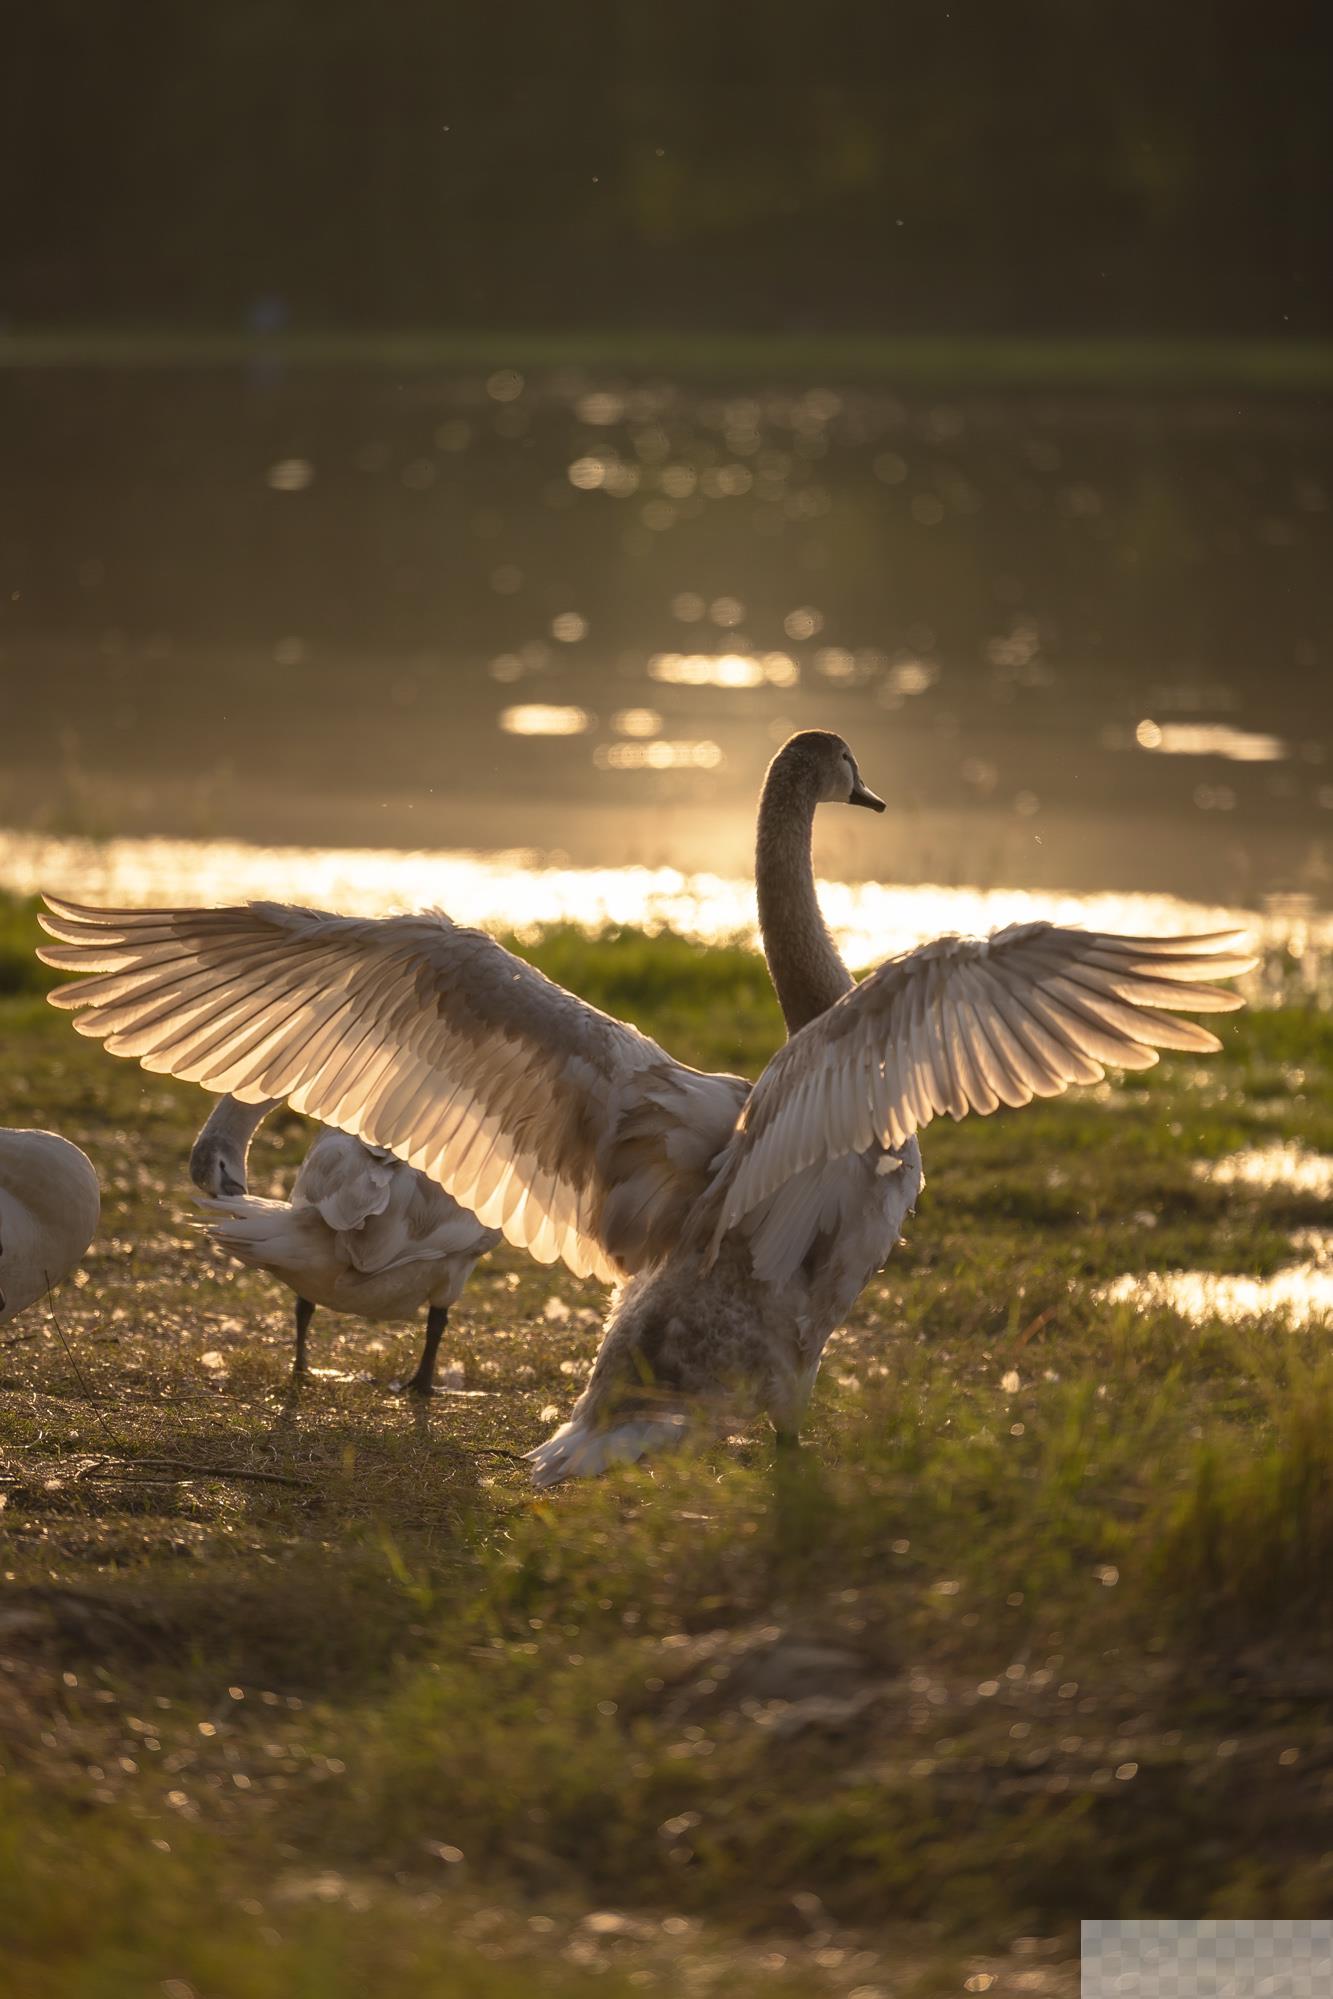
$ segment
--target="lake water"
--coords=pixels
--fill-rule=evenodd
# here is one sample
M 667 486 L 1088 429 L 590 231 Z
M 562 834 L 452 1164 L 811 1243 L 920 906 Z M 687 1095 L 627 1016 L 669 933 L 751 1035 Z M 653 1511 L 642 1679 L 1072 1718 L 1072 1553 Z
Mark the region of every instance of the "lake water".
M 413 900 L 426 877 L 387 852 L 443 853 L 426 896 L 493 919 L 652 907 L 708 934 L 744 928 L 753 799 L 767 757 L 791 728 L 828 725 L 846 734 L 889 814 L 822 814 L 819 866 L 851 898 L 838 919 L 864 959 L 917 926 L 939 928 L 940 891 L 993 915 L 971 892 L 1030 891 L 1067 909 L 1091 894 L 1164 896 L 1318 927 L 1333 877 L 1331 411 L 1312 398 L 964 395 L 746 383 L 710 388 L 569 372 L 525 379 L 499 358 L 488 376 L 332 369 L 15 371 L 0 378 L 0 827 L 49 839 L 189 837 L 221 893 L 349 890 Z M 12 836 L 0 848 L 0 881 L 17 882 L 37 849 Z M 74 856 L 101 851 L 72 845 L 45 879 L 76 888 Z M 936 884 L 920 907 L 890 887 Z
M 758 941 L 754 891 L 750 877 L 632 865 L 585 868 L 556 864 L 536 852 L 493 853 L 280 847 L 224 841 L 139 838 L 100 840 L 0 831 L 0 882 L 26 895 L 45 891 L 102 904 L 210 904 L 271 897 L 363 916 L 442 906 L 458 921 L 527 935 L 556 920 L 595 930 L 621 925 L 674 930 L 699 940 Z M 933 884 L 822 881 L 820 903 L 849 966 L 858 971 L 947 931 L 980 935 L 1009 923 L 1045 919 L 1137 936 L 1243 928 L 1262 962 L 1239 986 L 1251 1005 L 1307 999 L 1333 1002 L 1333 916 L 1316 911 L 1306 898 L 1272 898 L 1264 912 L 1200 904 L 1169 895 L 970 888 Z

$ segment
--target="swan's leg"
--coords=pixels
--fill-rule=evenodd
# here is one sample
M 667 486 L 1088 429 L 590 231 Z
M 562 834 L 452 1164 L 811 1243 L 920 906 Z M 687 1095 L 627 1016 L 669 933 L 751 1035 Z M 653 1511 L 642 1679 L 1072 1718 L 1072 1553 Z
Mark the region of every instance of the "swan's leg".
M 432 1306 L 428 1310 L 425 1338 L 421 1355 L 416 1371 L 410 1378 L 392 1384 L 397 1392 L 408 1392 L 428 1398 L 432 1393 L 437 1352 L 448 1317 L 448 1307 Z
M 775 1428 L 775 1449 L 780 1456 L 800 1449 L 799 1433 L 795 1429 Z
M 296 1301 L 295 1316 L 296 1341 L 293 1371 L 293 1379 L 299 1383 L 307 1376 L 307 1335 L 315 1307 L 309 1300 L 298 1296 Z

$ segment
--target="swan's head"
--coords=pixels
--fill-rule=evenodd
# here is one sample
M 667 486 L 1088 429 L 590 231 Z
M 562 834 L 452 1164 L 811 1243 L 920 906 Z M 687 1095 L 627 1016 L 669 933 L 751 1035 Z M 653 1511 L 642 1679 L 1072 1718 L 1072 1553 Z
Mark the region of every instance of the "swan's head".
M 809 730 L 793 735 L 781 749 L 770 767 L 770 779 L 789 777 L 799 782 L 803 790 L 818 803 L 846 803 L 882 812 L 886 803 L 866 786 L 850 748 L 840 736 L 831 731 Z
M 212 1198 L 243 1196 L 247 1192 L 244 1150 L 214 1130 L 210 1121 L 196 1140 L 190 1157 L 189 1170 L 192 1181 L 204 1193 Z

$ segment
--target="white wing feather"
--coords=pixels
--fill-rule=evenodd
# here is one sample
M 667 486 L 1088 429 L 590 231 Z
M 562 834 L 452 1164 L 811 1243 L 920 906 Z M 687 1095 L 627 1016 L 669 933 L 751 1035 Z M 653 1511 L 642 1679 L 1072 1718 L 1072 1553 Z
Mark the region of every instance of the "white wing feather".
M 671 1252 L 697 1199 L 713 1246 L 807 1168 L 879 1145 L 896 1148 L 936 1115 L 984 1114 L 1101 1079 L 1105 1066 L 1148 1068 L 1161 1048 L 1211 1052 L 1216 1038 L 1172 1011 L 1232 1011 L 1240 997 L 1207 982 L 1251 968 L 1236 933 L 1168 939 L 1127 938 L 1036 923 L 1013 926 L 984 940 L 946 937 L 888 962 L 783 1046 L 756 1085 L 683 1067 L 637 1031 L 578 1000 L 482 934 L 457 928 L 440 914 L 362 921 L 268 903 L 221 910 L 97 911 L 51 901 L 45 962 L 97 975 L 50 995 L 113 1052 L 248 1101 L 285 1096 L 297 1109 L 393 1150 L 538 1259 L 614 1279 Z
M 537 1257 L 610 1280 L 632 1273 L 672 1248 L 749 1091 L 741 1079 L 689 1070 L 636 1030 L 586 1005 L 483 934 L 457 927 L 440 913 L 365 921 L 267 902 L 214 910 L 94 910 L 49 899 L 47 963 L 97 975 L 53 992 L 53 1004 L 76 1010 L 75 1027 L 145 1066 L 251 1102 L 284 1097 L 299 1111 L 386 1148 L 436 1181 L 482 1221 Z
M 1137 1070 L 1156 1063 L 1158 1047 L 1207 1053 L 1220 1046 L 1211 1032 L 1166 1010 L 1231 1011 L 1243 1004 L 1239 996 L 1206 982 L 1246 972 L 1253 964 L 1236 933 L 1161 939 L 1128 938 L 1032 923 L 1005 929 L 986 939 L 942 938 L 884 964 L 790 1040 L 770 1062 L 751 1095 L 717 1177 L 710 1215 L 713 1253 L 722 1238 L 808 1168 L 878 1144 L 895 1149 L 933 1117 L 946 1112 L 955 1119 L 1062 1093 L 1070 1084 L 1100 1081 L 1106 1065 Z

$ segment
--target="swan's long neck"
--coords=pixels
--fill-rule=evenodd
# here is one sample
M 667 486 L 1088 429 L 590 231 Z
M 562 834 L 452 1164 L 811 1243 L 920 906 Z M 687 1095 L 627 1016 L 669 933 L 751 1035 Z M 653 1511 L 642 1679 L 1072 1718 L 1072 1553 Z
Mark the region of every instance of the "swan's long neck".
M 854 985 L 823 920 L 817 900 L 811 849 L 813 817 L 818 800 L 806 769 L 785 767 L 779 758 L 769 770 L 759 807 L 756 853 L 756 879 L 760 925 L 770 973 L 790 1036 L 828 1009 Z
M 190 1171 L 194 1183 L 210 1193 L 219 1192 L 218 1171 L 224 1167 L 229 1178 L 244 1190 L 248 1184 L 246 1167 L 250 1143 L 259 1126 L 282 1099 L 276 1099 L 248 1105 L 229 1095 L 221 1097 L 197 1137 L 191 1154 Z

